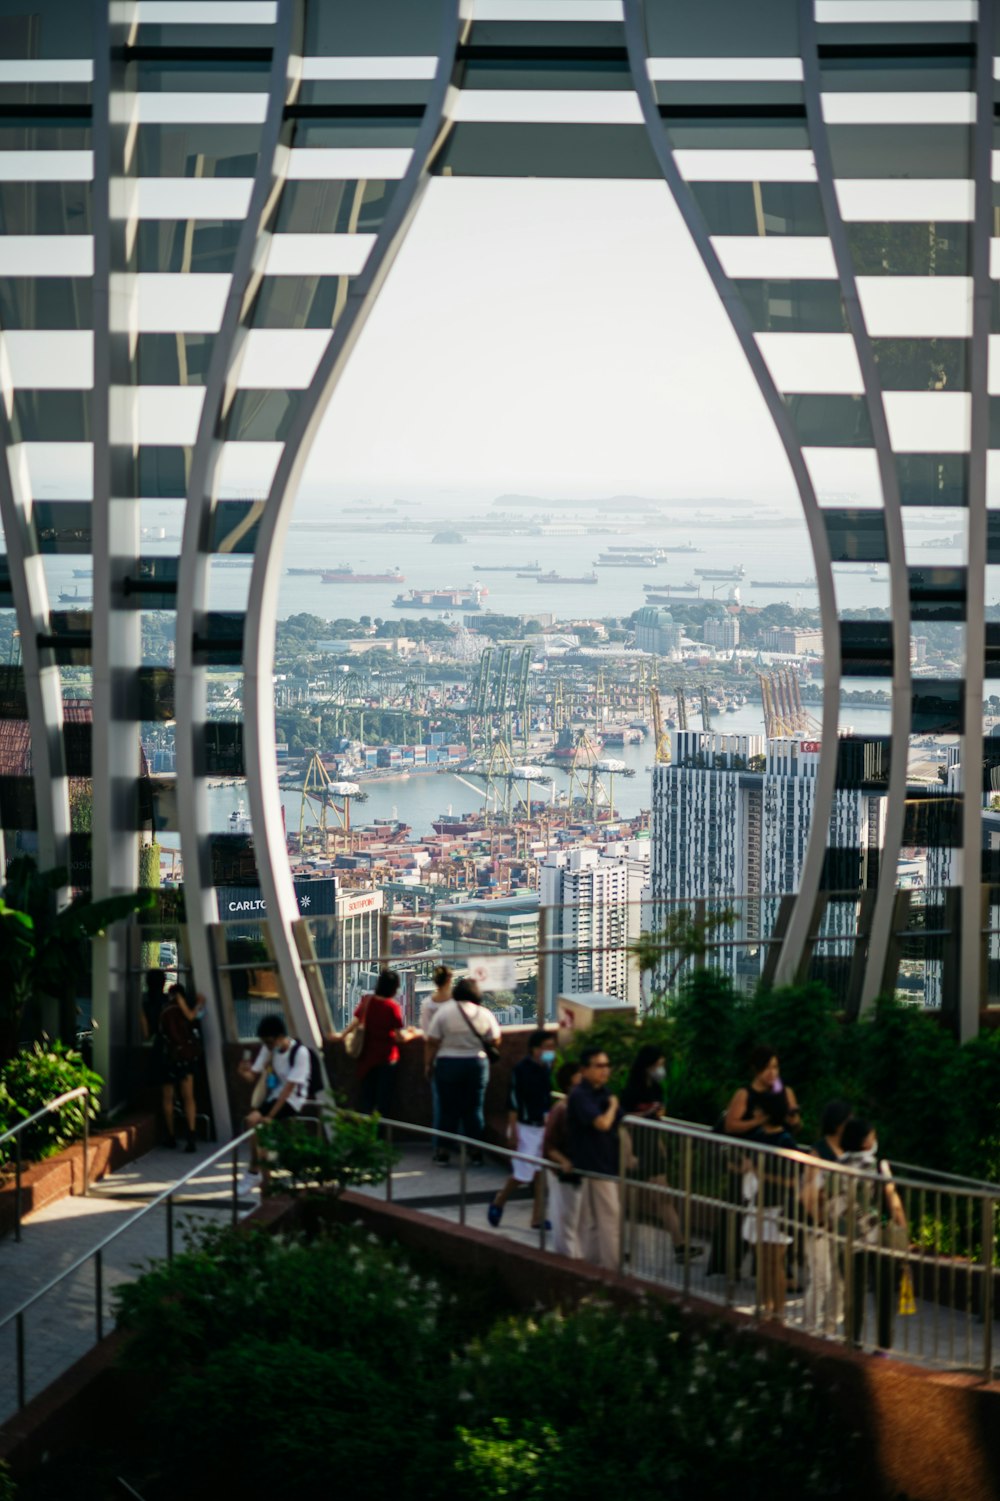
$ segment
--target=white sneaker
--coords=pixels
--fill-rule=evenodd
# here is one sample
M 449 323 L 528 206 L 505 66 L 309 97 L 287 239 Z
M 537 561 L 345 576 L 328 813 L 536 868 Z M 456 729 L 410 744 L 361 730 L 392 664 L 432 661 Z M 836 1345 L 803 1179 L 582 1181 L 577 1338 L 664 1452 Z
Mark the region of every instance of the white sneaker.
M 263 1180 L 262 1173 L 250 1170 L 245 1173 L 239 1182 L 237 1192 L 239 1197 L 246 1197 L 261 1187 Z

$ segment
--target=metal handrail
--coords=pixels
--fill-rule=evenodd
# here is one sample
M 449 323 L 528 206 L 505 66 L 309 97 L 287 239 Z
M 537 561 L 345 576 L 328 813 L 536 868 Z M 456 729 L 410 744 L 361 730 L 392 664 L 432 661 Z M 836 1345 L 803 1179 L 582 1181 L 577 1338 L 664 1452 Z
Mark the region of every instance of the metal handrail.
M 674 1119 L 629 1116 L 623 1118 L 623 1124 L 639 1125 L 670 1134 L 695 1139 L 711 1138 L 730 1148 L 742 1146 L 755 1153 L 759 1151 L 784 1161 L 811 1168 L 821 1167 L 823 1172 L 867 1182 L 890 1183 L 898 1187 L 926 1190 L 936 1185 L 928 1178 L 910 1177 L 897 1171 L 894 1165 L 888 1177 L 876 1170 L 861 1169 L 848 1164 L 820 1159 L 810 1149 L 776 1147 L 762 1141 L 715 1131 L 703 1125 Z M 991 1200 L 1000 1197 L 1000 1186 L 988 1184 L 980 1180 L 951 1178 L 970 1198 Z M 926 1172 L 936 1178 L 949 1178 L 948 1174 L 937 1174 L 935 1170 L 918 1167 L 913 1170 L 918 1174 Z
M 24 1315 L 37 1303 L 67 1279 L 93 1261 L 95 1269 L 95 1325 L 97 1342 L 103 1338 L 104 1328 L 103 1305 L 103 1258 L 105 1250 L 122 1235 L 163 1203 L 167 1205 L 167 1261 L 173 1260 L 173 1198 L 184 1186 L 227 1155 L 232 1154 L 232 1224 L 237 1224 L 237 1182 L 238 1148 L 255 1135 L 255 1128 L 251 1128 L 195 1165 L 180 1178 L 131 1215 L 116 1229 L 103 1238 L 96 1246 L 79 1257 L 47 1283 L 0 1320 L 0 1333 L 13 1322 L 16 1327 L 17 1373 L 17 1396 L 19 1409 L 25 1407 L 25 1356 Z
M 81 1085 L 47 1102 L 37 1111 L 0 1136 L 0 1147 L 10 1139 L 15 1139 L 15 1241 L 19 1243 L 21 1239 L 22 1207 L 22 1173 L 23 1167 L 20 1134 L 23 1130 L 74 1099 L 84 1097 L 83 1142 L 83 1197 L 89 1196 L 90 1190 L 89 1143 L 90 1131 L 90 1086 Z

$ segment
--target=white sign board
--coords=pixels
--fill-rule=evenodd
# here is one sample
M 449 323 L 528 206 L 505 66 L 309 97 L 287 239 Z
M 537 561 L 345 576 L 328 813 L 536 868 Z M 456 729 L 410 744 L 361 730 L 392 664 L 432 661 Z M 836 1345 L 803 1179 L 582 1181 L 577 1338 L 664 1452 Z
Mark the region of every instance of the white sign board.
M 517 982 L 515 958 L 509 955 L 491 955 L 489 956 L 473 956 L 464 961 L 464 968 L 469 977 L 477 982 L 481 990 L 488 992 L 499 990 L 515 990 Z

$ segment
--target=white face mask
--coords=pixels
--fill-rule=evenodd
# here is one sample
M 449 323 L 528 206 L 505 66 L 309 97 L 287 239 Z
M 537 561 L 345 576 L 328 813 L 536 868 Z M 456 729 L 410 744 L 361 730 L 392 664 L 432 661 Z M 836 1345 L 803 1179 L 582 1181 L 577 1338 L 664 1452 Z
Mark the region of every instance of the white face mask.
M 873 1165 L 877 1162 L 878 1152 L 878 1142 L 876 1140 L 872 1147 L 859 1153 L 860 1159 L 867 1165 Z
M 651 1080 L 659 1082 L 665 1078 L 666 1072 L 665 1066 L 660 1065 L 649 1069 L 649 1076 Z

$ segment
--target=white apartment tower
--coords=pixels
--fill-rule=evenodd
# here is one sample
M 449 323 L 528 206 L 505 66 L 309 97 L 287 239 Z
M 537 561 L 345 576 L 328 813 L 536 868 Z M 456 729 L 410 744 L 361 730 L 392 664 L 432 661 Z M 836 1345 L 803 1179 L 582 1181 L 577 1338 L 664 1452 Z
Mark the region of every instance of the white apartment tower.
M 552 1005 L 556 996 L 599 992 L 638 1004 L 640 999 L 640 975 L 627 947 L 638 938 L 642 928 L 642 900 L 649 877 L 650 846 L 647 841 L 631 840 L 603 847 L 587 846 L 551 852 L 540 868 L 540 905 L 548 910 L 548 947 L 561 951 L 546 958 L 546 992 Z

